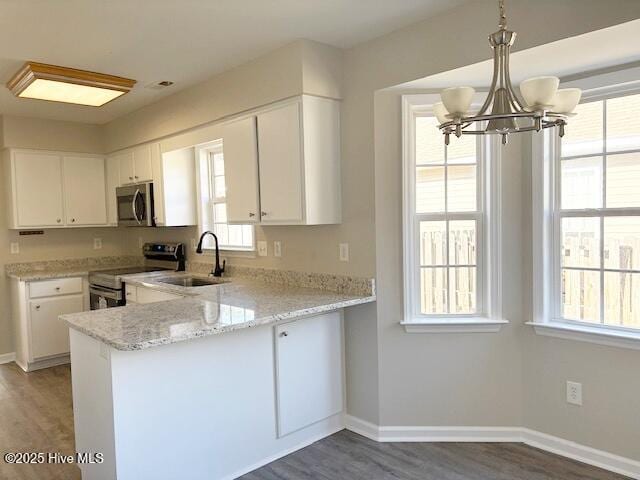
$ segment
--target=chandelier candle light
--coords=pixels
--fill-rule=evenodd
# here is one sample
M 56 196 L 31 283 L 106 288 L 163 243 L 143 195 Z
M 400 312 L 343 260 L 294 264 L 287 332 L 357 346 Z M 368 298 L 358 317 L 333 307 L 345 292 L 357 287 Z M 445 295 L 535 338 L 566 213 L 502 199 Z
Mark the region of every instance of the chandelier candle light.
M 442 102 L 433 105 L 433 111 L 440 125 L 438 127 L 445 136 L 445 144 L 449 145 L 451 136 L 497 134 L 502 135 L 502 143 L 506 145 L 508 134 L 531 131 L 540 131 L 544 128 L 558 127 L 560 137 L 564 136 L 564 130 L 568 119 L 581 99 L 581 90 L 577 88 L 559 89 L 559 78 L 552 76 L 537 77 L 524 80 L 520 85 L 520 94 L 515 90 L 510 82 L 509 61 L 510 50 L 515 41 L 516 33 L 507 29 L 504 0 L 499 0 L 500 19 L 499 30 L 489 36 L 489 43 L 494 52 L 493 77 L 486 100 L 475 115 L 468 113 L 475 91 L 472 87 L 455 87 L 444 89 L 441 93 Z

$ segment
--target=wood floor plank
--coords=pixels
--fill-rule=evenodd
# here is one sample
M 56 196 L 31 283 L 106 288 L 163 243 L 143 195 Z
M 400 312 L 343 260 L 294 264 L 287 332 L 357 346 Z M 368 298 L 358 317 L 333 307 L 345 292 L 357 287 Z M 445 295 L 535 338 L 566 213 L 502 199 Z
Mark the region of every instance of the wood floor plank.
M 378 443 L 344 430 L 243 476 L 241 480 L 622 480 L 624 477 L 518 443 Z M 70 366 L 59 366 L 26 374 L 14 364 L 0 365 L 0 453 L 19 451 L 74 453 L 74 446 Z M 76 465 L 6 465 L 0 457 L 0 479 L 23 480 L 80 480 L 80 471 Z M 188 469 L 183 477 L 188 480 Z

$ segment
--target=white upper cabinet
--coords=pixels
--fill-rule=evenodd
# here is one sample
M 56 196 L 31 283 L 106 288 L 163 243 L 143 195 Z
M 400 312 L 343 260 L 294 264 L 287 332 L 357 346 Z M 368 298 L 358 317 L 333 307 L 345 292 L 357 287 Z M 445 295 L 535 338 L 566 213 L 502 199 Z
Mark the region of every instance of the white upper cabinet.
M 66 221 L 67 225 L 76 226 L 103 225 L 107 224 L 107 216 L 105 182 L 105 161 L 103 157 L 97 156 L 74 156 L 63 156 L 63 166 Z
M 302 140 L 300 118 L 300 105 L 298 102 L 257 115 L 260 176 L 261 223 L 284 222 L 298 223 L 303 221 L 303 182 L 302 175 L 303 163 Z
M 153 177 L 152 161 L 151 148 L 151 144 L 145 144 L 123 152 L 114 155 L 118 160 L 120 180 L 120 185 L 152 181 Z
M 55 152 L 7 149 L 4 156 L 4 163 L 8 213 L 8 227 L 12 229 L 33 228 L 58 228 L 90 225 L 95 226 L 104 226 L 107 222 L 105 184 L 105 171 L 104 158 L 96 155 L 70 154 Z
M 133 170 L 135 183 L 152 181 L 153 177 L 151 148 L 153 144 L 146 144 L 133 148 L 133 160 L 134 166 Z
M 24 151 L 7 151 L 8 158 L 5 158 L 6 178 L 10 182 L 7 186 L 8 204 L 13 207 L 9 212 L 9 228 L 30 227 L 56 227 L 64 225 L 64 211 L 61 156 L 55 153 Z
M 160 143 L 149 144 L 151 150 L 153 170 L 154 214 L 156 226 L 186 226 L 197 225 L 197 210 L 195 160 L 195 149 L 191 147 L 162 153 Z
M 116 155 L 113 157 L 108 157 L 105 162 L 106 170 L 106 189 L 107 223 L 111 226 L 117 226 L 118 221 L 117 212 L 117 206 L 116 189 L 120 184 L 119 159 Z
M 340 139 L 340 120 L 339 101 L 304 95 L 295 99 L 264 108 L 249 117 L 223 125 L 223 143 L 227 192 L 227 214 L 229 223 L 250 223 L 258 221 L 265 225 L 303 225 L 336 224 L 341 222 Z M 258 213 L 255 217 L 251 215 L 256 209 Z M 257 138 L 257 161 L 255 156 Z
M 229 223 L 257 223 L 260 218 L 260 209 L 256 118 L 252 115 L 251 117 L 232 122 L 223 126 L 223 143 L 225 170 L 226 195 L 227 207 L 227 219 Z

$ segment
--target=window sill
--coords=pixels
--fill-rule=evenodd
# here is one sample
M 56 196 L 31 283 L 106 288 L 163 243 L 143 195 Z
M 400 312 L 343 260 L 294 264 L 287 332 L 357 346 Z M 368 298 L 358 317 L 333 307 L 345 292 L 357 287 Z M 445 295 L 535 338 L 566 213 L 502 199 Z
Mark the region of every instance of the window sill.
M 569 324 L 561 322 L 555 322 L 527 322 L 526 324 L 532 326 L 538 335 L 554 337 L 563 339 L 580 341 L 597 344 L 616 347 L 640 350 L 640 333 L 628 332 L 603 328 Z
M 498 333 L 502 327 L 510 322 L 504 320 L 497 320 L 481 317 L 455 318 L 454 319 L 443 317 L 427 321 L 423 320 L 406 321 L 400 322 L 407 333 Z

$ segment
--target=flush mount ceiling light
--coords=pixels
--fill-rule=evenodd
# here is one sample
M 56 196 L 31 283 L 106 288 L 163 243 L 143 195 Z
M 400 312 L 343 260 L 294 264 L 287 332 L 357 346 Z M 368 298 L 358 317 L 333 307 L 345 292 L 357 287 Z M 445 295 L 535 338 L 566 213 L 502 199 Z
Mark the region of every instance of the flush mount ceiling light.
M 101 106 L 130 91 L 137 81 L 121 77 L 64 67 L 33 62 L 27 62 L 12 78 L 6 85 L 17 97 L 37 99 L 91 106 Z
M 520 94 L 515 90 L 510 82 L 509 61 L 510 50 L 515 41 L 516 33 L 505 28 L 507 24 L 504 4 L 504 0 L 499 0 L 499 30 L 489 36 L 489 43 L 494 52 L 493 77 L 486 100 L 476 114 L 469 114 L 469 110 L 475 90 L 470 87 L 454 87 L 445 89 L 441 93 L 442 103 L 434 104 L 434 112 L 440 124 L 439 128 L 445 136 L 445 144 L 449 144 L 450 136 L 497 134 L 502 135 L 502 143 L 507 144 L 507 134 L 531 131 L 539 131 L 544 128 L 558 127 L 559 135 L 563 136 L 568 117 L 573 115 L 572 112 L 580 101 L 581 91 L 575 88 L 558 90 L 559 81 L 557 77 L 546 76 L 527 79 L 520 84 Z

